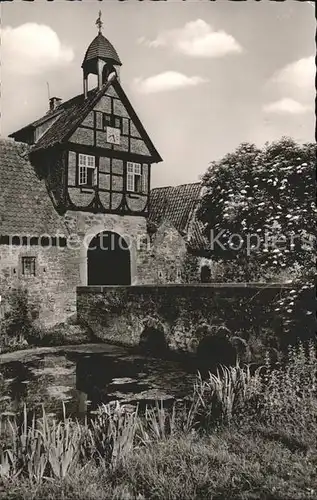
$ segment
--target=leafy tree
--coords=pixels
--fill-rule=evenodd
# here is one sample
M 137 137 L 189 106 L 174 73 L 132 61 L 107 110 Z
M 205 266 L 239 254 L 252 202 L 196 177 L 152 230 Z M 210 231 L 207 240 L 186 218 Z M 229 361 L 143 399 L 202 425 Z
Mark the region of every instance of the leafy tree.
M 298 276 L 303 282 L 314 274 L 315 237 L 314 232 L 316 211 L 314 178 L 316 159 L 316 144 L 300 145 L 290 138 L 283 138 L 260 149 L 254 145 L 245 143 L 240 145 L 236 151 L 227 155 L 219 161 L 212 162 L 203 178 L 204 191 L 197 214 L 199 219 L 204 223 L 206 235 L 210 241 L 209 254 L 213 261 L 223 262 L 229 278 L 245 281 L 258 280 L 272 280 L 286 271 L 294 277 Z

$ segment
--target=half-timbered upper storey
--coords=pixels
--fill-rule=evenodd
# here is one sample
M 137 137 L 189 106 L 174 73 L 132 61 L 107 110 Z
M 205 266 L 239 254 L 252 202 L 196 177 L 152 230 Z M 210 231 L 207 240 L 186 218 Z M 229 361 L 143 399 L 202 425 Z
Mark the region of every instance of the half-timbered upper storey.
M 55 97 L 50 99 L 50 108 L 47 115 L 10 135 L 16 140 L 31 145 L 30 158 L 41 177 L 45 179 L 47 187 L 57 209 L 64 211 L 68 209 L 97 212 L 147 215 L 150 187 L 151 165 L 162 160 L 132 106 L 119 81 L 119 69 L 121 62 L 112 44 L 102 35 L 100 22 L 99 32 L 88 48 L 82 65 L 83 71 L 83 93 L 65 102 Z M 98 86 L 88 92 L 88 77 L 91 73 L 97 75 Z

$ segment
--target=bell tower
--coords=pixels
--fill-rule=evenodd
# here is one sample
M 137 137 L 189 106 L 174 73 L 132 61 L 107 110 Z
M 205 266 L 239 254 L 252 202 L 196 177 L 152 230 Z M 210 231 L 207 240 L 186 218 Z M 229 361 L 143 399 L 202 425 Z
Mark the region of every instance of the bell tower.
M 93 74 L 97 76 L 97 87 L 100 89 L 113 73 L 119 80 L 119 69 L 122 64 L 116 51 L 112 44 L 103 36 L 102 31 L 103 23 L 101 19 L 101 11 L 99 11 L 99 16 L 96 22 L 98 29 L 98 34 L 90 44 L 87 50 L 82 64 L 83 74 L 83 87 L 84 97 L 87 98 L 88 90 L 88 78 L 89 74 Z

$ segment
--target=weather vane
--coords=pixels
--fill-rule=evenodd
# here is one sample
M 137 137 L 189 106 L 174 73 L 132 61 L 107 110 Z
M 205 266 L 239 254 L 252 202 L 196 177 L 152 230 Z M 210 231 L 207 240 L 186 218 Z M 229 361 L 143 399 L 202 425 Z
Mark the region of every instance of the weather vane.
M 101 20 L 101 16 L 102 14 L 100 9 L 99 14 L 99 16 L 97 20 L 96 19 L 96 24 L 98 27 L 98 32 L 101 33 L 102 29 L 103 22 Z

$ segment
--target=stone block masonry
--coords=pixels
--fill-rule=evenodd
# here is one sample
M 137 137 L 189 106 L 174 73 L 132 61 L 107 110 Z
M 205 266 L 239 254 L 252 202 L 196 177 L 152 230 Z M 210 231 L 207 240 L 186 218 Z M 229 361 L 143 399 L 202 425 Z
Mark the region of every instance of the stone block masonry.
M 203 284 L 199 285 L 151 285 L 128 287 L 77 287 L 77 313 L 80 319 L 90 327 L 100 340 L 131 345 L 138 345 L 145 328 L 149 323 L 155 324 L 157 329 L 164 332 L 165 339 L 170 349 L 176 351 L 195 352 L 201 340 L 202 325 L 217 326 L 224 326 L 230 330 L 232 336 L 238 336 L 247 341 L 252 337 L 272 344 L 268 332 L 274 332 L 278 343 L 287 344 L 286 317 L 284 310 L 276 311 L 276 301 L 283 297 L 288 298 L 291 289 L 289 286 L 260 284 Z M 305 304 L 297 308 L 304 313 Z M 301 318 L 297 318 L 298 323 L 304 327 Z M 310 295 L 305 300 L 311 299 Z
M 19 246 L 0 245 L 0 284 L 1 304 L 3 309 L 7 310 L 12 292 L 17 289 L 28 289 L 28 306 L 33 312 L 33 319 L 45 326 L 50 326 L 58 322 L 62 322 L 68 317 L 76 313 L 74 288 L 80 283 L 78 270 L 79 266 L 79 259 L 70 259 L 67 248 L 32 246 L 28 247 Z M 25 256 L 34 259 L 35 265 L 35 275 L 22 275 L 22 260 Z
M 131 285 L 152 284 L 178 280 L 178 274 L 186 249 L 182 238 L 175 229 L 163 226 L 158 232 L 157 237 L 149 244 L 146 223 L 146 218 L 139 216 L 122 216 L 114 214 L 96 214 L 77 211 L 68 211 L 63 218 L 65 228 L 64 232 L 58 233 L 67 243 L 66 247 L 54 246 L 0 244 L 0 293 L 2 301 L 2 307 L 5 308 L 9 301 L 10 290 L 18 288 L 27 288 L 31 304 L 38 311 L 38 315 L 35 319 L 44 326 L 49 326 L 63 321 L 76 312 L 76 286 L 87 286 L 87 249 L 92 238 L 100 232 L 105 231 L 112 231 L 121 235 L 131 244 Z M 23 276 L 21 271 L 22 267 L 22 259 L 25 255 L 35 258 L 36 270 L 35 276 Z
M 109 214 L 94 214 L 68 211 L 64 217 L 65 223 L 65 233 L 59 235 L 67 240 L 66 247 L 53 246 L 0 244 L 0 291 L 2 308 L 6 310 L 10 300 L 11 290 L 22 288 L 27 289 L 30 305 L 37 313 L 35 319 L 41 325 L 48 327 L 65 320 L 70 316 L 76 313 L 76 286 L 87 285 L 87 248 L 90 241 L 97 233 L 108 230 L 117 232 L 125 237 L 131 238 L 131 272 L 132 284 L 136 283 L 143 267 L 143 257 L 136 247 L 136 242 L 146 235 L 146 222 L 144 217 L 125 217 Z M 22 275 L 22 257 L 32 257 L 35 262 L 35 275 Z

